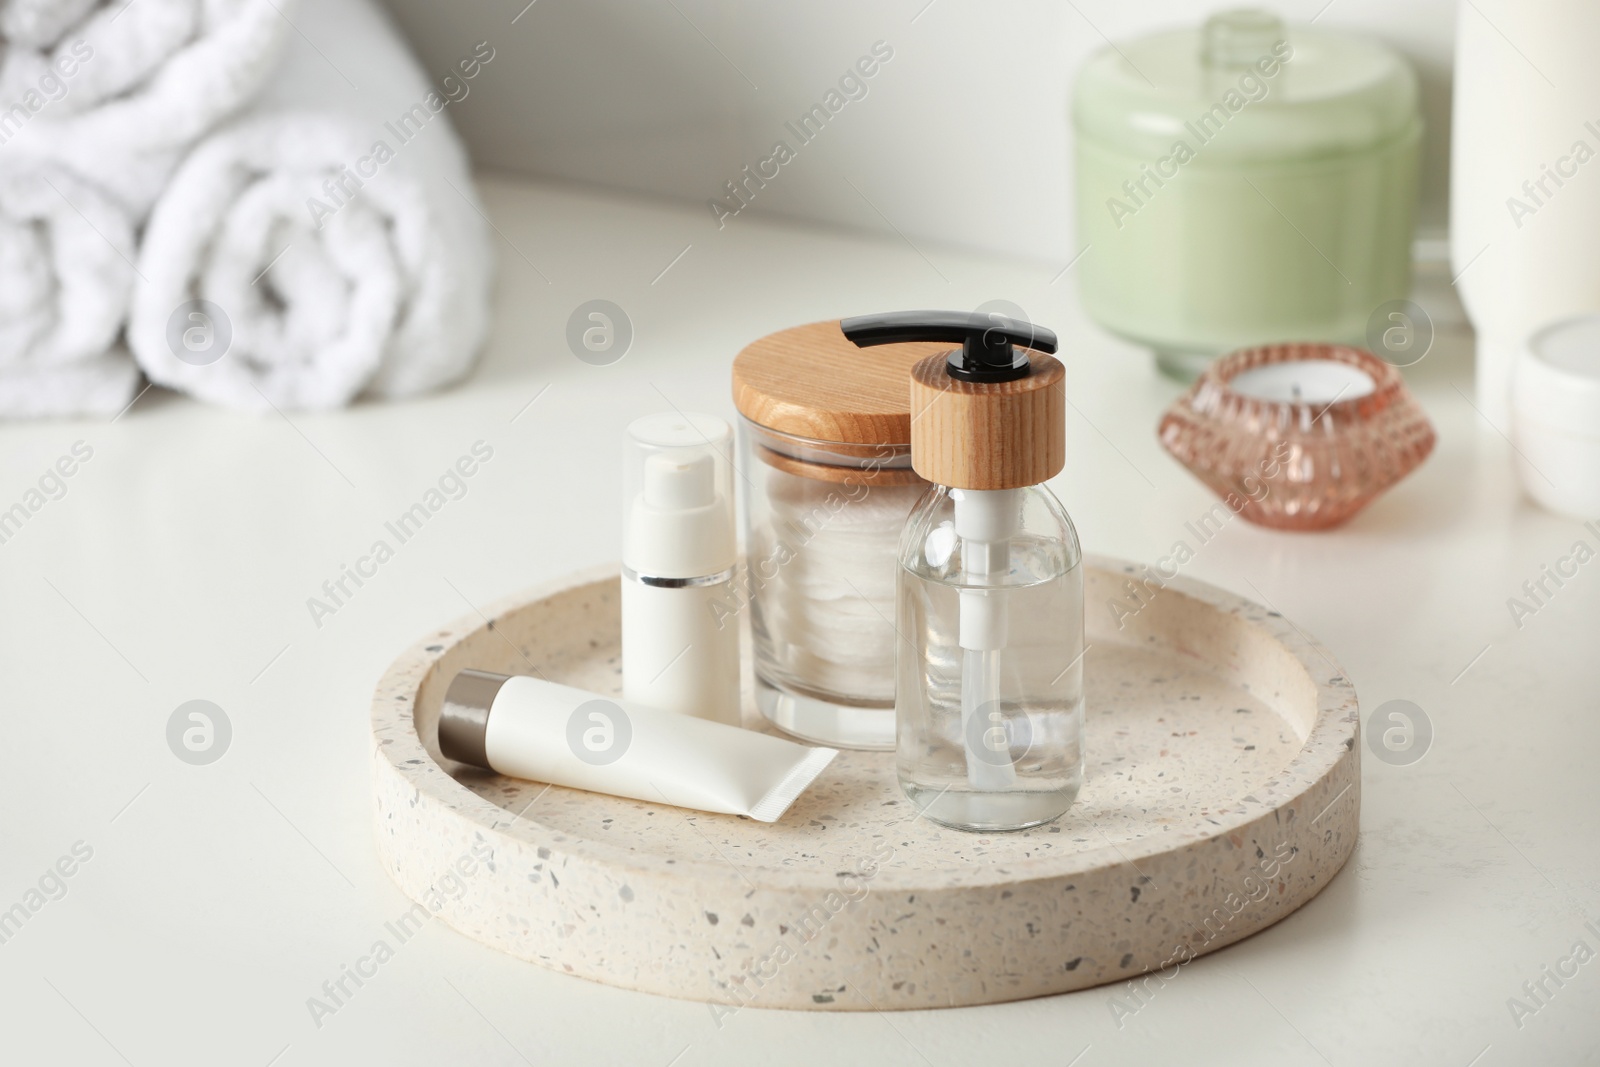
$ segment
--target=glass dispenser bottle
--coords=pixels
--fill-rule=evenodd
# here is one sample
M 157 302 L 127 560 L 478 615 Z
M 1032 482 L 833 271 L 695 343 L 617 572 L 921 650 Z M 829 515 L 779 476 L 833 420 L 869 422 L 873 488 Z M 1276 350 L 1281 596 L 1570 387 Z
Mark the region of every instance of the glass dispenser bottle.
M 936 822 L 969 831 L 1021 830 L 1062 816 L 1075 800 L 1084 773 L 1083 584 L 1080 549 L 1073 524 L 1045 482 L 1064 468 L 1064 374 L 1052 332 L 1001 316 L 925 311 L 859 317 L 840 323 L 845 336 L 860 346 L 913 341 L 957 342 L 963 347 L 918 361 L 910 375 L 912 468 L 932 484 L 909 516 L 900 546 L 897 621 L 901 639 L 896 672 L 897 773 L 912 803 Z

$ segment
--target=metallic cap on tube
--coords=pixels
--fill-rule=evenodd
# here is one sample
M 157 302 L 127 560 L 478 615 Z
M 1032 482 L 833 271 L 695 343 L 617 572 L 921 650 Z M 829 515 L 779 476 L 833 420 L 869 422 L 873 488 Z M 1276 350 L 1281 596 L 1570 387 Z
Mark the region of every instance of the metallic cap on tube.
M 448 687 L 439 715 L 438 738 L 441 754 L 452 760 L 491 769 L 486 752 L 486 732 L 491 707 L 500 688 L 508 680 L 508 676 L 464 668 L 457 674 Z

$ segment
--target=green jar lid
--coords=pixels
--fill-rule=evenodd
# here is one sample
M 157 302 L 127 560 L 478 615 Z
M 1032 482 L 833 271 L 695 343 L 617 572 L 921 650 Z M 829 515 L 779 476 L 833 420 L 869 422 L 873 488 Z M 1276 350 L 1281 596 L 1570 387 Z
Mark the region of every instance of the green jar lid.
M 1262 11 L 1240 10 L 1215 14 L 1201 27 L 1163 32 L 1104 49 L 1085 62 L 1076 80 L 1072 112 L 1078 137 L 1151 161 L 1173 154 L 1178 141 L 1187 145 L 1197 165 L 1309 161 L 1360 152 L 1415 133 L 1420 127 L 1417 81 L 1411 66 L 1394 50 L 1365 38 L 1307 26 L 1289 29 L 1275 16 Z

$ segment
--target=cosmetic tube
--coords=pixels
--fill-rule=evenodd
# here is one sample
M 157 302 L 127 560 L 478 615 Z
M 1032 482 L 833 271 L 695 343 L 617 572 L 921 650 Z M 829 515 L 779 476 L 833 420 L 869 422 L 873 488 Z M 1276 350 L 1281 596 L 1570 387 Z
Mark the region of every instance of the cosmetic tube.
M 717 722 L 654 709 L 528 676 L 508 676 L 467 669 L 458 672 L 447 690 L 439 717 L 438 743 L 443 756 L 511 776 L 644 801 L 775 822 L 838 753 L 834 749 L 812 747 Z

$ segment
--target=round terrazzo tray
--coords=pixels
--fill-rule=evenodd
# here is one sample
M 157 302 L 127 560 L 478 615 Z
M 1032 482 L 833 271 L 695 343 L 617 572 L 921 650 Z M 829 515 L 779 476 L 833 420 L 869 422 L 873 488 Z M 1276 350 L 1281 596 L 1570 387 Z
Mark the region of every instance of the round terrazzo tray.
M 1087 781 L 1074 808 L 1052 825 L 1016 834 L 966 835 L 919 818 L 896 784 L 892 753 L 842 752 L 780 822 L 771 825 L 509 779 L 442 760 L 434 729 L 443 690 L 460 667 L 532 673 L 615 696 L 620 688 L 617 571 L 611 567 L 520 597 L 433 634 L 400 656 L 379 683 L 373 707 L 373 760 L 378 849 L 387 870 L 406 893 L 472 939 L 560 971 L 627 988 L 732 1005 L 822 1010 L 914 1009 L 993 1003 L 1077 989 L 1174 967 L 1275 923 L 1317 895 L 1355 847 L 1360 794 L 1356 695 L 1331 657 L 1283 617 L 1213 587 L 1180 577 L 1129 616 L 1132 566 L 1090 557 L 1086 570 Z M 1123 605 L 1120 630 L 1108 602 Z M 760 720 L 747 700 L 747 726 Z

